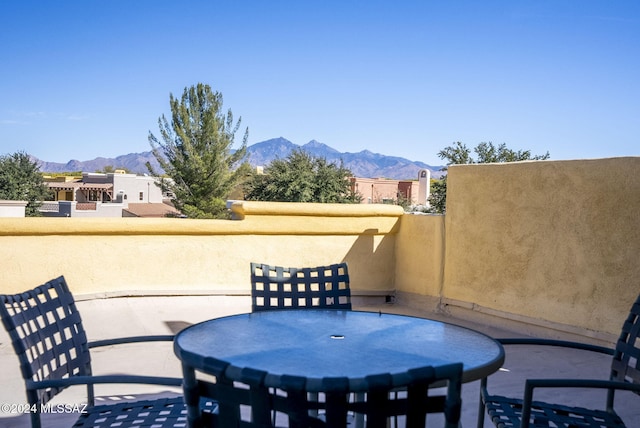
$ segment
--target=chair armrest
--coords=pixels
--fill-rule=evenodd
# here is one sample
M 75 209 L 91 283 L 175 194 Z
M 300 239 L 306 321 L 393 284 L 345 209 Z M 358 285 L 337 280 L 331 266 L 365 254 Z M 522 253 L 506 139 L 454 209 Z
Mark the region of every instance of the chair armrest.
M 609 348 L 585 343 L 552 339 L 530 338 L 499 338 L 495 340 L 504 345 L 533 345 L 538 346 L 561 347 L 594 352 L 613 356 L 616 350 Z M 481 383 L 480 387 L 481 391 L 481 397 L 484 397 L 488 395 L 487 384 L 487 377 L 481 379 Z
M 93 341 L 88 343 L 89 348 L 93 348 L 97 347 L 123 344 L 130 343 L 155 342 L 160 341 L 173 341 L 175 335 L 148 335 L 146 336 L 137 336 L 117 338 L 108 339 Z
M 529 338 L 498 338 L 497 341 L 503 345 L 531 345 L 546 346 L 570 348 L 574 349 L 583 350 L 601 353 L 614 356 L 615 350 L 613 349 L 601 346 L 578 342 L 551 339 Z
M 155 385 L 182 386 L 182 378 L 147 376 L 123 375 L 117 375 L 83 376 L 77 376 L 61 379 L 54 379 L 39 381 L 27 380 L 26 385 L 28 390 L 36 390 L 50 388 L 57 388 L 75 385 L 115 384 L 148 384 Z
M 522 428 L 528 428 L 533 398 L 533 393 L 535 388 L 588 388 L 611 389 L 632 391 L 640 394 L 640 384 L 636 384 L 625 382 L 605 380 L 585 379 L 528 379 L 525 383 L 525 391 L 523 400 L 522 417 Z

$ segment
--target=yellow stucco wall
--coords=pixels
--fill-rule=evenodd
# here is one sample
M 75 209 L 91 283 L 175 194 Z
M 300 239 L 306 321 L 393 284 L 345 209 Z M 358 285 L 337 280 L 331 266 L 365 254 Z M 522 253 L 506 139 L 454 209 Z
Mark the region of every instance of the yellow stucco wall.
M 436 297 L 440 296 L 443 283 L 444 249 L 444 215 L 405 215 L 402 219 L 399 232 L 396 241 L 396 274 L 395 283 L 397 291 Z
M 393 289 L 395 236 L 403 210 L 397 206 L 308 204 L 246 203 L 235 203 L 233 210 L 246 218 L 240 221 L 168 219 L 108 218 L 46 218 L 0 219 L 0 259 L 3 275 L 0 292 L 11 293 L 32 287 L 63 273 L 75 294 L 206 292 L 211 293 L 249 293 L 249 262 L 253 261 L 290 266 L 311 266 L 346 261 L 350 264 L 353 293 L 382 292 Z
M 525 162 L 521 163 L 453 166 L 449 169 L 445 226 L 446 241 L 443 297 L 475 304 L 488 309 L 561 324 L 617 334 L 632 303 L 640 291 L 640 157 L 591 160 Z
M 13 293 L 33 286 L 64 273 L 75 294 L 176 293 L 249 293 L 249 261 L 292 266 L 322 265 L 342 261 L 349 262 L 353 294 L 385 293 L 391 290 L 426 299 L 414 299 L 419 305 L 441 303 L 475 311 L 563 329 L 587 329 L 593 337 L 616 336 L 632 302 L 640 291 L 640 157 L 588 160 L 527 162 L 511 164 L 460 165 L 449 168 L 447 216 L 405 215 L 400 207 L 385 205 L 350 205 L 237 202 L 231 207 L 238 221 L 173 219 L 105 218 L 0 218 L 0 293 Z

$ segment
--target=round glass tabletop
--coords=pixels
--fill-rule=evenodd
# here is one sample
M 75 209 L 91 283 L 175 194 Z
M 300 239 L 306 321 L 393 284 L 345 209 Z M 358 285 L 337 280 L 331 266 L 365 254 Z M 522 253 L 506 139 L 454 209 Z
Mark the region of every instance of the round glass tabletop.
M 176 354 L 185 364 L 205 372 L 209 359 L 225 362 L 238 369 L 249 368 L 264 371 L 274 376 L 289 375 L 311 378 L 336 377 L 361 378 L 370 375 L 384 373 L 400 373 L 414 368 L 462 362 L 464 367 L 463 382 L 473 381 L 497 371 L 504 361 L 504 351 L 501 345 L 490 337 L 470 329 L 438 321 L 408 316 L 372 312 L 304 309 L 269 311 L 244 314 L 209 320 L 186 328 L 176 336 L 174 347 Z

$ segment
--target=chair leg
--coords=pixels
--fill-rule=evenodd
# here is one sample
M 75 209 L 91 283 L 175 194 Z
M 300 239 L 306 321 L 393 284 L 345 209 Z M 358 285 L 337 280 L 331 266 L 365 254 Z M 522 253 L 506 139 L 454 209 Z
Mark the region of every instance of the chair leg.
M 354 424 L 355 428 L 364 428 L 365 424 L 364 418 L 364 414 L 360 413 L 355 413 L 354 416 Z M 354 393 L 354 401 L 359 402 L 364 402 L 365 400 L 365 394 L 363 393 Z
M 485 412 L 485 407 L 483 399 L 482 389 L 481 385 L 481 390 L 479 396 L 479 404 L 477 422 L 477 428 L 484 428 Z
M 186 364 L 182 364 L 183 372 L 183 391 L 187 408 L 187 417 L 189 426 L 197 426 L 200 422 L 200 407 L 198 385 L 194 369 Z

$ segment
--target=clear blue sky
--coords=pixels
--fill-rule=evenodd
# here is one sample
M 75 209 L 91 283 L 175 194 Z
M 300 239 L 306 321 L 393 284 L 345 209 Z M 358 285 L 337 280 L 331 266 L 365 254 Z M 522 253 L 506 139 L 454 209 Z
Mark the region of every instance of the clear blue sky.
M 315 139 L 344 152 L 371 151 L 439 165 L 438 151 L 458 140 L 472 147 L 485 140 L 538 154 L 549 151 L 553 160 L 640 155 L 640 0 L 445 1 L 259 0 L 216 1 L 114 0 L 51 1 L 0 0 L 0 155 L 21 150 L 46 161 L 88 160 L 150 150 L 148 132 L 158 133 L 157 117 L 168 113 L 169 93 L 180 96 L 184 88 L 202 81 L 223 94 L 225 103 L 250 131 L 249 144 L 281 136 L 301 145 Z

